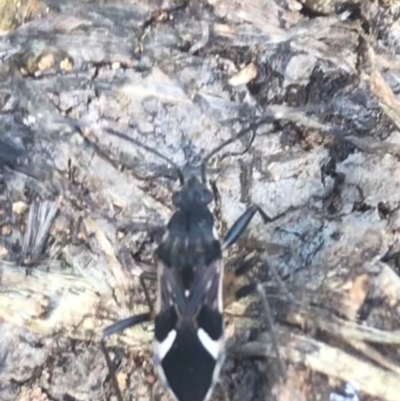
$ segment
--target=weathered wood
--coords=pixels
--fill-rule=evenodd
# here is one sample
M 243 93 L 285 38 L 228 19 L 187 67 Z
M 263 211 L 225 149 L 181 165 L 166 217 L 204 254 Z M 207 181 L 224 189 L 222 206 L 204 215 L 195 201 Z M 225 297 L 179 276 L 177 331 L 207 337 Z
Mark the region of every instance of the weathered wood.
M 1 286 L 0 295 L 0 319 L 28 329 L 35 333 L 47 336 L 55 335 L 60 332 L 75 339 L 84 340 L 99 341 L 104 327 L 118 319 L 123 319 L 122 310 L 132 314 L 141 312 L 144 308 L 134 308 L 130 311 L 117 305 L 115 301 L 111 299 L 108 293 L 106 297 L 99 294 L 90 282 L 82 276 L 64 272 L 53 267 L 48 270 L 36 268 L 28 275 L 24 274 L 26 269 L 0 262 L 0 273 Z M 118 339 L 134 350 L 150 344 L 151 331 L 143 331 L 140 327 L 128 331 Z M 116 343 L 116 337 L 111 337 L 110 344 Z
M 222 236 L 249 203 L 259 203 L 269 215 L 282 217 L 266 226 L 256 218 L 244 239 L 227 257 L 232 263 L 255 251 L 270 262 L 257 264 L 254 278 L 267 281 L 270 264 L 282 278 L 300 309 L 291 309 L 271 299 L 282 337 L 280 345 L 303 397 L 296 400 L 328 399 L 335 385 L 329 378 L 347 380 L 348 368 L 341 373 L 330 358 L 353 363 L 355 355 L 364 355 L 354 366 L 370 370 L 361 379 L 361 392 L 384 397 L 397 396 L 391 385 L 399 369 L 397 332 L 400 300 L 398 274 L 400 185 L 398 99 L 399 63 L 398 2 L 320 1 L 231 0 L 181 1 L 158 1 L 84 2 L 51 0 L 50 9 L 40 16 L 40 1 L 36 13 L 24 13 L 26 1 L 15 20 L 20 23 L 25 17 L 30 21 L 0 36 L 0 371 L 0 399 L 5 400 L 25 399 L 24 382 L 31 395 L 48 394 L 50 399 L 104 400 L 107 374 L 97 343 L 102 329 L 110 323 L 146 308 L 136 276 L 153 265 L 152 253 L 172 210 L 170 197 L 177 184 L 161 175 L 170 172 L 164 162 L 129 144 L 108 136 L 104 128 L 112 127 L 152 146 L 179 164 L 199 157 L 263 114 L 272 120 L 258 128 L 250 151 L 242 156 L 217 155 L 210 165 L 222 199 L 217 225 Z M 154 382 L 149 356 L 151 327 L 144 326 L 109 339 L 118 361 L 124 349 L 119 379 L 126 384 L 126 397 L 150 399 L 149 384 Z M 28 209 L 34 200 L 53 201 L 62 195 L 59 214 L 50 232 L 44 259 L 26 269 L 18 267 L 28 215 L 14 206 L 21 201 Z M 268 400 L 266 364 L 241 358 L 237 363 L 227 360 L 225 375 L 230 401 Z M 264 326 L 253 298 L 233 305 L 226 317 L 230 347 Z M 384 380 L 380 366 L 389 370 L 387 395 L 380 386 L 376 393 L 364 379 L 375 373 Z M 314 373 L 306 376 L 297 362 L 303 358 Z M 233 144 L 227 151 L 241 153 L 246 140 Z M 262 353 L 267 342 L 262 336 L 257 349 Z M 324 341 L 316 335 L 323 331 Z
M 400 378 L 400 373 L 391 372 L 377 366 L 373 366 L 370 362 L 353 356 L 344 350 L 327 344 L 305 336 L 292 333 L 289 336 L 286 330 L 284 333 L 278 332 L 278 336 L 280 335 L 285 338 L 285 344 L 280 347 L 280 352 L 287 361 L 297 364 L 302 364 L 314 371 L 345 382 L 355 383 L 361 390 L 363 394 L 389 401 L 397 401 L 400 396 L 400 390 L 398 385 Z M 275 356 L 269 341 L 267 337 L 264 342 L 251 342 L 241 347 L 237 352 L 243 356 L 263 356 L 271 358 Z

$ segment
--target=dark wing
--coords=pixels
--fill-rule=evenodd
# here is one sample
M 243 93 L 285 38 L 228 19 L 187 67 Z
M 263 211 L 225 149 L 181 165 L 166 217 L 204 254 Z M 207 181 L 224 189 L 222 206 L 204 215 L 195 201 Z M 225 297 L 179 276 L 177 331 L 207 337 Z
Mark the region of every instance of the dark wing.
M 161 379 L 177 401 L 204 401 L 208 399 L 214 386 L 223 362 L 225 354 L 223 319 L 222 312 L 222 294 L 223 264 L 220 259 L 196 272 L 191 288 L 185 291 L 176 270 L 170 268 L 159 262 L 159 274 L 158 313 L 155 320 L 155 330 L 154 353 L 155 365 Z
M 166 266 L 163 262 L 159 261 L 158 268 L 158 292 L 157 296 L 158 298 L 157 313 L 160 313 L 164 311 L 169 309 L 171 306 L 175 306 L 179 315 L 182 315 L 183 310 L 185 309 L 185 302 L 184 288 L 178 275 L 174 269 Z
M 158 312 L 164 311 L 170 307 L 174 306 L 179 317 L 183 319 L 191 319 L 195 317 L 203 306 L 205 306 L 222 314 L 222 295 L 223 265 L 222 260 L 216 260 L 204 268 L 197 270 L 192 284 L 187 295 L 180 279 L 175 269 L 166 267 L 162 262 L 159 262 L 159 273 L 158 277 L 159 283 L 159 303 Z
M 222 298 L 223 267 L 223 260 L 218 259 L 210 264 L 210 265 L 198 271 L 196 275 L 190 290 L 189 299 L 187 307 L 187 312 L 190 317 L 196 315 L 201 307 L 205 306 L 220 313 L 223 311 Z

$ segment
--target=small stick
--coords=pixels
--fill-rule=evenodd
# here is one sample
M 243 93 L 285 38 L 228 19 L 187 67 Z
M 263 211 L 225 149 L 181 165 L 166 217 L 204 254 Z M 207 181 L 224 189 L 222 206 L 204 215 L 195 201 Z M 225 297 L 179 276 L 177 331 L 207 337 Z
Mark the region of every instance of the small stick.
M 278 345 L 277 340 L 275 334 L 270 306 L 265 293 L 263 286 L 259 283 L 256 287 L 257 292 L 261 300 L 265 316 L 268 323 L 268 328 L 271 334 L 272 343 L 274 351 L 277 357 L 280 374 L 283 380 L 287 379 L 286 378 L 286 372 L 281 359 Z

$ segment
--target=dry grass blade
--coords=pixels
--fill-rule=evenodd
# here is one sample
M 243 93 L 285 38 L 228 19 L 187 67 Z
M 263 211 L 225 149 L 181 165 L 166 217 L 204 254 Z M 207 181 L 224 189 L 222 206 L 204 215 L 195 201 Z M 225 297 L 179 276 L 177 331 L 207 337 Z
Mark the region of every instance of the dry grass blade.
M 206 46 L 209 40 L 210 34 L 210 29 L 208 23 L 204 21 L 201 22 L 202 30 L 202 36 L 200 40 L 190 47 L 189 52 L 190 54 L 194 54 Z
M 362 342 L 349 339 L 348 341 L 351 346 L 359 351 L 364 355 L 373 361 L 390 370 L 400 375 L 400 367 L 394 363 L 390 361 L 382 355 L 375 349 L 371 346 Z
M 56 216 L 62 199 L 60 198 L 56 201 L 33 202 L 30 207 L 23 242 L 21 256 L 21 263 L 28 264 L 38 261 L 43 252 L 49 232 Z
M 378 97 L 380 105 L 384 111 L 393 122 L 399 129 L 400 125 L 400 101 L 398 100 L 390 86 L 386 83 L 379 71 L 372 71 L 370 78 L 370 83 L 371 89 L 376 96 Z
M 396 345 L 400 345 L 400 330 L 390 332 L 377 329 L 341 319 L 326 313 L 327 312 L 314 308 L 306 310 L 292 305 L 290 310 L 283 319 L 290 324 L 300 325 L 302 327 L 310 327 L 321 330 L 337 338 L 340 338 L 345 341 L 351 341 L 349 340 L 368 342 L 377 344 Z

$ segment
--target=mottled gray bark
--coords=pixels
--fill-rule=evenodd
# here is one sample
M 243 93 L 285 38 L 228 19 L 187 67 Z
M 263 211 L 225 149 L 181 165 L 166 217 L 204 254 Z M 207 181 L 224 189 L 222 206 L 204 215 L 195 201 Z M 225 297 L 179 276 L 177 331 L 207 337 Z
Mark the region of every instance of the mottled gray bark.
M 399 400 L 398 336 L 400 288 L 398 273 L 400 176 L 399 155 L 400 102 L 397 95 L 399 78 L 399 5 L 395 2 L 288 1 L 286 6 L 272 0 L 211 1 L 186 5 L 175 1 L 106 2 L 92 3 L 49 1 L 50 11 L 44 19 L 35 19 L 0 37 L 0 399 L 101 400 L 111 392 L 105 363 L 97 345 L 104 326 L 147 308 L 137 276 L 153 266 L 152 253 L 172 212 L 171 192 L 178 184 L 164 176 L 174 173 L 161 159 L 105 131 L 111 127 L 155 148 L 176 163 L 193 162 L 259 118 L 270 116 L 269 121 L 259 126 L 250 150 L 241 156 L 224 157 L 225 152 L 241 152 L 249 139 L 248 135 L 214 157 L 209 169 L 222 198 L 217 227 L 222 235 L 250 203 L 258 203 L 269 216 L 282 216 L 268 226 L 256 217 L 244 237 L 226 258 L 230 269 L 246 258 L 257 255 L 254 278 L 264 283 L 277 319 L 276 330 L 288 371 L 287 383 L 273 385 L 276 368 L 256 297 L 232 305 L 227 312 L 227 331 L 230 353 L 222 378 L 230 400 L 306 400 L 329 399 L 329 394 L 346 381 L 357 381 L 363 399 Z M 118 377 L 126 399 L 150 399 L 154 381 L 151 360 L 151 324 L 109 339 L 120 365 Z M 56 201 L 59 210 L 39 258 L 22 247 L 30 207 L 34 201 Z M 255 362 L 249 355 L 264 357 Z

